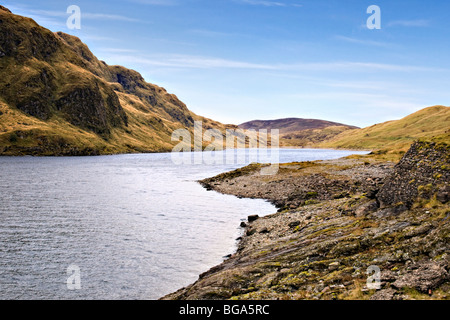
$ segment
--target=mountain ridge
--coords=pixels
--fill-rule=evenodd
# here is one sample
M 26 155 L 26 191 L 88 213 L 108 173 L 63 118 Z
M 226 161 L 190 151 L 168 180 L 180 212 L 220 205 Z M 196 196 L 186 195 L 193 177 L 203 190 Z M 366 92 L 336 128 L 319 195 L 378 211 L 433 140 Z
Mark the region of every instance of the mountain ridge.
M 2 6 L 0 10 L 0 155 L 80 155 L 170 151 L 175 144 L 171 139 L 172 132 L 177 129 L 185 128 L 192 132 L 195 121 L 202 121 L 205 129 L 214 128 L 224 131 L 235 126 L 221 123 L 195 114 L 175 95 L 169 93 L 162 87 L 146 82 L 140 73 L 122 66 L 110 66 L 97 58 L 79 38 L 62 32 L 53 32 L 39 25 L 32 19 L 13 14 L 10 10 Z

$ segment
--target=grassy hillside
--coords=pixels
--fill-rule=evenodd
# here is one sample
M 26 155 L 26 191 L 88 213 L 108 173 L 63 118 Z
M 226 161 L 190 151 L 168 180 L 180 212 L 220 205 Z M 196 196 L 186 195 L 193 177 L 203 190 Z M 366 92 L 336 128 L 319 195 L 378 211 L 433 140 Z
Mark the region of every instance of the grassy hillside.
M 342 133 L 329 140 L 316 144 L 317 147 L 374 150 L 374 152 L 379 154 L 405 152 L 415 140 L 422 139 L 432 139 L 438 142 L 450 142 L 450 107 L 440 106 L 434 106 L 423 109 L 400 120 L 390 121 L 361 129 L 350 130 Z
M 146 82 L 139 73 L 121 66 L 110 66 L 97 58 L 79 38 L 61 32 L 55 33 L 40 26 L 31 19 L 14 14 L 0 5 L 0 155 L 79 155 L 136 152 L 155 152 L 171 150 L 175 143 L 170 140 L 174 129 L 185 128 L 192 131 L 196 120 L 203 122 L 204 129 L 216 128 L 224 132 L 226 128 L 235 128 L 197 115 L 190 111 L 184 103 L 161 87 Z

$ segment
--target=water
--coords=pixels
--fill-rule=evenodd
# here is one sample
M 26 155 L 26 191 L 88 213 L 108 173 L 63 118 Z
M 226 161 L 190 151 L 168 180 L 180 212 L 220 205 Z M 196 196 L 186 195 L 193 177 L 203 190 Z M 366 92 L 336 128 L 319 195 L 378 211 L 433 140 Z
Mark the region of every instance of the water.
M 265 215 L 276 211 L 272 205 L 262 200 L 242 199 L 205 190 L 196 181 L 243 165 L 174 165 L 169 154 L 139 154 L 92 157 L 36 158 L 30 157 L 0 158 L 0 299 L 157 299 L 197 280 L 199 274 L 223 261 L 223 256 L 235 251 L 236 239 L 240 234 L 239 222 L 251 214 Z M 356 152 L 322 150 L 281 149 L 280 162 L 338 158 Z M 67 286 L 67 268 L 71 265 L 79 266 L 81 273 L 81 290 L 69 290 Z

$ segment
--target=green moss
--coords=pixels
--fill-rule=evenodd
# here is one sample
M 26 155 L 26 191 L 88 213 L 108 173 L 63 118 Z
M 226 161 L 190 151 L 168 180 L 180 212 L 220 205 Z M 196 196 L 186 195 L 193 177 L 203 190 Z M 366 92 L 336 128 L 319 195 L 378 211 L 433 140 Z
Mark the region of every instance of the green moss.
M 426 294 L 422 293 L 417 290 L 413 288 L 404 287 L 401 291 L 411 299 L 416 300 L 429 300 L 430 298 L 430 296 Z
M 306 199 L 310 199 L 317 198 L 318 194 L 318 192 L 308 192 L 306 195 Z

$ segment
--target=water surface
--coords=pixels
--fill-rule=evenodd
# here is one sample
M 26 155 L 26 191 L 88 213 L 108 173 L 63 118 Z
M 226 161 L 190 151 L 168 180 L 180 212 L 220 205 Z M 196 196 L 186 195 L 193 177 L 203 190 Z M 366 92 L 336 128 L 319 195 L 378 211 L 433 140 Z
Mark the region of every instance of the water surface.
M 239 222 L 251 214 L 265 215 L 277 211 L 272 205 L 262 200 L 242 199 L 205 190 L 195 181 L 240 167 L 244 164 L 197 165 L 193 164 L 174 165 L 169 154 L 140 154 L 91 157 L 53 157 L 45 158 L 23 157 L 0 157 L 0 299 L 156 299 L 195 281 L 200 273 L 223 261 L 223 256 L 235 251 L 236 239 L 240 234 Z M 280 162 L 339 158 L 356 152 L 326 150 L 280 149 Z M 67 269 L 70 265 L 78 265 L 81 271 L 81 290 L 67 290 Z

